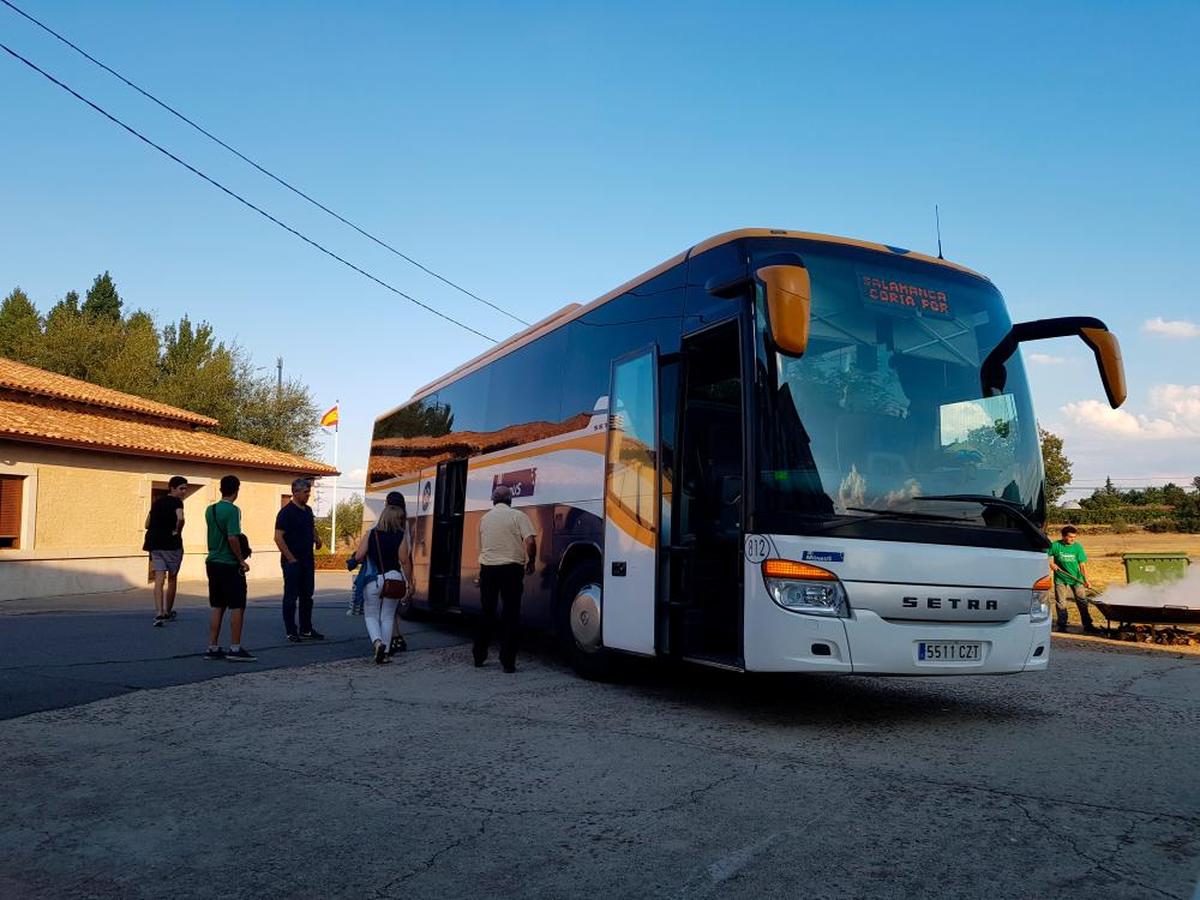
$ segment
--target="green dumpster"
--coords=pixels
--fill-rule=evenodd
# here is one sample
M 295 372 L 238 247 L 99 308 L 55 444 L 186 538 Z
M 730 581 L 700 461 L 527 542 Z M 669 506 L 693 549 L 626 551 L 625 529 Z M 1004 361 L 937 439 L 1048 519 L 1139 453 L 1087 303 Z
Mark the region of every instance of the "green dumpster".
M 1186 553 L 1160 552 L 1158 553 L 1124 553 L 1123 558 L 1128 583 L 1155 584 L 1184 577 L 1190 561 Z

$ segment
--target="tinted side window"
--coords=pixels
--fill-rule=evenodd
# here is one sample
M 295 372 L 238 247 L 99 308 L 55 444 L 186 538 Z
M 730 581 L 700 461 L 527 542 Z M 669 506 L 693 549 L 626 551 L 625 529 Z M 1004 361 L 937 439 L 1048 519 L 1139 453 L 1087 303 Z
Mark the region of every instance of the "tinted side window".
M 680 264 L 569 324 L 568 349 L 563 402 L 563 417 L 592 411 L 597 400 L 608 393 L 612 360 L 656 342 L 664 354 L 678 350 L 684 288 L 684 264 Z
M 377 421 L 374 431 L 369 464 L 368 484 L 375 484 L 415 473 L 430 462 L 435 442 L 450 432 L 451 417 L 447 408 L 439 402 L 439 395 L 433 394 L 401 408 Z
M 446 413 L 450 418 L 450 431 L 455 434 L 463 432 L 483 432 L 487 430 L 486 417 L 490 376 L 490 368 L 486 367 L 469 374 L 455 382 L 440 389 L 438 393 L 438 401 L 446 409 Z
M 738 307 L 738 301 L 714 297 L 705 291 L 705 285 L 709 278 L 715 276 L 723 277 L 735 273 L 745 271 L 746 265 L 744 245 L 742 241 L 735 241 L 714 248 L 690 259 L 688 263 L 686 313 L 688 320 L 685 328 L 689 331 L 706 324 L 723 319 L 735 313 Z
M 560 328 L 488 365 L 490 376 L 484 418 L 487 432 L 496 432 L 509 427 L 541 422 L 556 424 L 561 420 L 562 388 L 562 373 L 567 351 L 566 330 Z

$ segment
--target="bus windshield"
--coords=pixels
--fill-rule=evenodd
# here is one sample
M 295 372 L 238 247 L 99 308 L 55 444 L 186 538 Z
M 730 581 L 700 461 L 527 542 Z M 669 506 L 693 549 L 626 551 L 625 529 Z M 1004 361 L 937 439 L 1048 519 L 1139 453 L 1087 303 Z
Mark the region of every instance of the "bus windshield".
M 998 508 L 1037 521 L 1043 517 L 1043 476 L 1036 422 L 1019 353 L 1009 359 L 1004 394 L 982 396 L 979 365 L 1012 325 L 1000 293 L 986 280 L 971 274 L 901 256 L 891 257 L 864 249 L 804 243 L 797 248 L 810 275 L 812 288 L 811 331 L 806 353 L 797 359 L 772 351 L 761 287 L 756 302 L 757 363 L 755 512 L 760 521 L 781 529 L 804 521 L 860 518 L 904 522 L 903 532 L 918 532 L 929 522 L 1013 528 L 1010 516 L 994 514 Z

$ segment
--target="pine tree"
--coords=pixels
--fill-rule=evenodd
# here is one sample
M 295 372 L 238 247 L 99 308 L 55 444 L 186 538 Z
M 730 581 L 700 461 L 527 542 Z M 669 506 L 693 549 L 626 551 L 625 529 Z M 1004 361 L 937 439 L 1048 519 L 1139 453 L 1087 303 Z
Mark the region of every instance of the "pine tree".
M 42 337 L 42 322 L 36 308 L 24 291 L 17 286 L 4 300 L 0 307 L 0 356 L 34 364 L 38 354 Z
M 84 315 L 91 318 L 99 318 L 118 322 L 121 318 L 121 308 L 123 304 L 108 270 L 101 275 L 96 276 L 92 286 L 88 291 L 81 310 Z

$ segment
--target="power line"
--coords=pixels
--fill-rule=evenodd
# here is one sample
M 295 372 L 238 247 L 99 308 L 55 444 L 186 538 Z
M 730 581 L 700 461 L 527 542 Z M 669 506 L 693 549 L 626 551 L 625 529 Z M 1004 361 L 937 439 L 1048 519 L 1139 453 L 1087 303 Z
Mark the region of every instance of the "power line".
M 0 0 L 6 6 L 60 41 L 137 92 L 279 184 L 365 237 L 428 274 L 460 292 L 526 326 L 530 323 L 505 309 L 485 299 L 434 271 L 323 204 L 311 196 L 270 171 L 171 106 L 99 60 L 61 34 L 7 0 Z
M 0 48 L 143 142 L 190 171 L 203 180 L 311 246 L 386 289 L 445 320 L 494 343 L 496 339 L 446 314 L 402 291 L 323 246 L 285 223 L 204 173 L 125 123 L 1 42 Z

